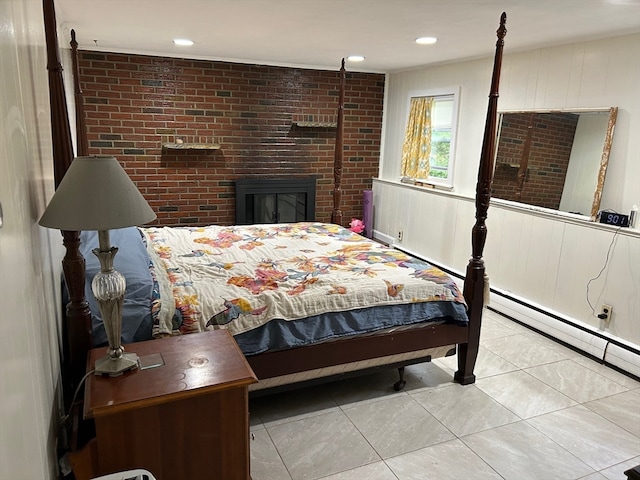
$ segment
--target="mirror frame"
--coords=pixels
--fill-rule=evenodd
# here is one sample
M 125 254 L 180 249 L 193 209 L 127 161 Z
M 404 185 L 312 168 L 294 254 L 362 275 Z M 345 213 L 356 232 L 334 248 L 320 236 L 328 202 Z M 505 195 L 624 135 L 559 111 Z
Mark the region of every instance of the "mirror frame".
M 499 126 L 501 125 L 503 114 L 545 113 L 573 113 L 577 114 L 591 112 L 608 112 L 608 119 L 600 161 L 599 167 L 590 215 L 591 222 L 596 220 L 599 211 L 609 158 L 618 111 L 618 107 L 601 107 L 599 108 L 585 108 L 543 109 L 533 109 L 503 110 L 498 112 L 500 121 Z M 497 131 L 496 146 L 499 144 L 500 128 Z M 530 205 L 522 202 L 515 202 L 525 205 Z M 498 152 L 496 147 L 496 157 Z M 499 197 L 494 198 L 499 199 Z

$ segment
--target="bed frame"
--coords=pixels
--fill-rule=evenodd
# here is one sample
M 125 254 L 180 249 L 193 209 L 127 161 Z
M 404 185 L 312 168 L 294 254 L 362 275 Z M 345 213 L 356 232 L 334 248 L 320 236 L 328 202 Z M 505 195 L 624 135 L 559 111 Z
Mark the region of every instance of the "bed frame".
M 444 324 L 423 326 L 417 329 L 342 339 L 330 342 L 249 356 L 248 360 L 260 381 L 283 377 L 286 383 L 291 375 L 310 371 L 331 373 L 336 366 L 355 363 L 357 369 L 381 365 L 400 368 L 401 377 L 395 389 L 405 386 L 402 376 L 404 365 L 430 360 L 434 352 L 451 354 L 457 345 L 458 365 L 454 380 L 464 385 L 475 382 L 474 368 L 478 352 L 481 323 L 487 285 L 484 262 L 482 257 L 487 233 L 485 222 L 489 205 L 495 148 L 498 90 L 507 17 L 503 12 L 497 32 L 497 40 L 476 192 L 476 220 L 472 230 L 472 255 L 467 267 L 463 293 L 468 306 L 469 323 L 467 327 Z M 70 295 L 70 302 L 66 310 L 66 367 L 72 386 L 79 384 L 85 372 L 87 354 L 91 344 L 90 319 L 84 296 L 84 260 L 78 250 L 78 232 L 63 232 L 67 253 L 63 262 L 64 275 Z M 52 0 L 44 0 L 50 88 L 53 143 L 56 185 L 61 179 L 73 158 L 69 124 L 62 78 L 62 70 L 57 51 L 55 14 Z M 340 86 L 335 149 L 332 223 L 342 224 L 341 197 L 344 92 L 346 76 L 343 59 L 340 70 Z M 87 155 L 87 148 L 82 97 L 77 66 L 77 43 L 72 30 L 72 50 L 78 145 L 78 155 Z M 406 360 L 403 355 L 414 352 L 413 358 Z

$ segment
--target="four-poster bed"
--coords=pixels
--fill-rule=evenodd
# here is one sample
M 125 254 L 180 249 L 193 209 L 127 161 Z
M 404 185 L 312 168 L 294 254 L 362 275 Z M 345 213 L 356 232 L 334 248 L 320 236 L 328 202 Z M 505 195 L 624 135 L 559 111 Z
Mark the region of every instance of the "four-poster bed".
M 451 322 L 450 314 L 444 314 L 436 322 L 418 323 L 410 328 L 387 328 L 364 335 L 347 335 L 327 341 L 294 347 L 262 351 L 246 357 L 260 382 L 261 388 L 271 388 L 300 381 L 300 373 L 304 379 L 328 376 L 383 366 L 399 368 L 402 375 L 403 366 L 458 352 L 458 366 L 454 379 L 463 385 L 475 382 L 474 368 L 478 351 L 481 321 L 486 285 L 482 255 L 487 233 L 485 223 L 489 204 L 495 143 L 498 89 L 506 18 L 504 12 L 500 20 L 479 171 L 476 195 L 476 221 L 472 231 L 472 256 L 467 267 L 463 294 L 468 322 Z M 85 265 L 75 240 L 77 232 L 70 232 L 74 242 L 65 242 L 69 255 L 73 256 L 72 266 L 65 265 L 65 276 L 70 300 L 66 318 L 67 338 L 72 384 L 77 385 L 84 370 L 88 347 L 92 344 L 90 331 L 87 327 L 84 285 L 72 279 L 85 276 Z M 351 237 L 350 232 L 338 226 L 342 223 L 341 200 L 342 152 L 342 126 L 344 102 L 345 72 L 343 59 L 340 71 L 340 85 L 335 152 L 332 227 L 321 224 L 306 224 L 301 228 L 305 237 L 310 229 L 332 229 L 332 235 L 346 242 L 360 243 L 368 239 Z M 62 83 L 54 80 L 51 84 L 51 99 L 52 119 L 60 127 L 53 130 L 57 182 L 71 161 L 70 137 Z M 87 147 L 83 113 L 83 103 L 77 66 L 77 43 L 72 32 L 72 42 L 78 146 L 78 155 L 85 155 Z M 52 42 L 48 50 L 50 66 L 49 70 L 57 77 L 61 72 L 55 43 L 55 17 L 45 15 L 46 30 L 54 33 L 46 38 Z M 397 260 L 402 267 L 417 260 L 403 257 Z M 426 268 L 421 265 L 411 270 L 416 276 Z M 66 146 L 66 154 L 57 154 L 60 145 Z M 402 377 L 395 387 L 401 389 L 404 382 Z M 153 236 L 153 232 L 146 232 L 147 241 Z M 393 255 L 388 249 L 379 255 Z M 48 7 L 51 3 L 45 0 L 45 14 Z M 282 230 L 291 231 L 288 227 L 278 226 Z M 158 262 L 154 267 L 159 269 L 162 262 Z M 226 326 L 226 319 L 218 323 Z M 175 282 L 167 288 L 175 288 Z M 457 303 L 464 304 L 460 297 Z

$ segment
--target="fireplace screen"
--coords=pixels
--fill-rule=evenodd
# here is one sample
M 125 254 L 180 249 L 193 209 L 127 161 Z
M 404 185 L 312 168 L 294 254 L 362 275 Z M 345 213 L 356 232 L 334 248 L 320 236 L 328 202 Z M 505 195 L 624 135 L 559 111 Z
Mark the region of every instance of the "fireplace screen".
M 236 224 L 288 223 L 302 221 L 315 221 L 315 193 L 316 181 L 314 177 L 308 178 L 274 179 L 242 179 L 236 180 Z

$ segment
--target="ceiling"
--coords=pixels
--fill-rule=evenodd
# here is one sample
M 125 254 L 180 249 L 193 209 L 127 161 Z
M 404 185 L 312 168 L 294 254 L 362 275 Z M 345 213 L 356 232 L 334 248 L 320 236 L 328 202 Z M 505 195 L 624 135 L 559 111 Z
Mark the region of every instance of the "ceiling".
M 248 63 L 337 70 L 341 58 L 356 54 L 365 56 L 365 62 L 348 62 L 347 70 L 369 72 L 390 72 L 438 63 L 489 56 L 494 52 L 500 13 L 507 12 L 505 53 L 618 35 L 640 31 L 640 0 L 303 0 L 55 0 L 57 19 L 64 35 L 70 40 L 69 30 L 74 28 L 80 49 Z M 436 45 L 416 45 L 415 39 L 421 36 L 434 36 L 438 38 Z M 186 37 L 196 42 L 190 47 L 174 47 L 172 39 Z

